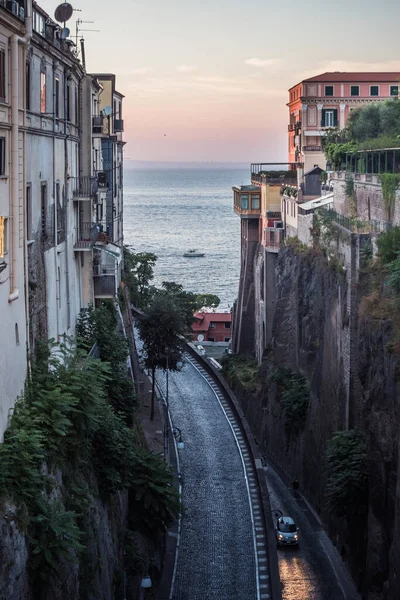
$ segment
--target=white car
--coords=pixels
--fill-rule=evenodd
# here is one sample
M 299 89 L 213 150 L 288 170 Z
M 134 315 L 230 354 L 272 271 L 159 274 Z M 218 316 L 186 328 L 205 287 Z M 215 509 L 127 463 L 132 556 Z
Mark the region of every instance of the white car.
M 277 518 L 275 526 L 275 533 L 278 546 L 298 545 L 299 539 L 299 534 L 298 536 L 299 529 L 292 518 L 287 516 L 282 516 Z
M 201 355 L 205 355 L 206 353 L 204 347 L 201 345 L 199 345 L 197 346 L 197 350 Z

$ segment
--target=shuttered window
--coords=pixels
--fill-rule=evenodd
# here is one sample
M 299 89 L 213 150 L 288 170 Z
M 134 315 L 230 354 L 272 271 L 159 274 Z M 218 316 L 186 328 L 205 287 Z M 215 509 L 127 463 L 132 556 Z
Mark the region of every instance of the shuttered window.
M 0 49 L 0 102 L 5 102 L 6 96 L 6 78 L 5 59 L 6 55 L 4 49 Z
M 322 111 L 322 115 L 321 126 L 324 127 L 337 127 L 338 125 L 338 110 L 336 109 L 323 109 Z

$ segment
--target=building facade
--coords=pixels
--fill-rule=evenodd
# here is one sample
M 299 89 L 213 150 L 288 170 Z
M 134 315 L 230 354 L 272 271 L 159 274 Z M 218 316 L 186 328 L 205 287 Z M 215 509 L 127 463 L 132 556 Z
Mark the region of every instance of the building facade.
M 302 81 L 289 89 L 289 101 L 287 105 L 289 109 L 288 140 L 288 162 L 302 162 L 306 173 L 315 166 L 325 169 L 326 165 L 326 160 L 322 150 L 322 138 L 328 130 L 336 127 L 345 128 L 350 111 L 368 103 L 381 101 L 398 96 L 400 73 L 372 73 L 328 72 Z
M 104 75 L 104 84 L 95 76 L 87 74 L 72 40 L 61 35 L 61 28 L 32 0 L 12 2 L 0 3 L 0 308 L 2 316 L 2 331 L 0 354 L 0 375 L 2 386 L 0 401 L 0 441 L 9 422 L 10 410 L 23 390 L 29 361 L 38 340 L 62 340 L 74 334 L 78 316 L 82 308 L 106 298 L 116 297 L 121 277 L 123 238 L 123 146 L 122 95 L 115 90 L 115 76 Z
M 0 6 L 0 302 L 1 324 L 0 349 L 0 442 L 8 423 L 10 411 L 18 395 L 22 394 L 27 371 L 27 307 L 25 271 L 26 257 L 24 207 L 24 135 L 23 131 L 24 119 L 24 71 L 25 49 L 29 42 L 31 29 L 31 19 L 25 24 L 25 6 L 16 2 L 8 8 Z

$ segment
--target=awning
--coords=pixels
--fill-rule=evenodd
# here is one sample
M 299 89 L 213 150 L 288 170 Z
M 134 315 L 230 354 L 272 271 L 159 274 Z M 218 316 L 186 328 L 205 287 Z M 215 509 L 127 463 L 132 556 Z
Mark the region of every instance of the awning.
M 121 248 L 117 245 L 111 242 L 106 243 L 108 244 L 101 246 L 95 246 L 94 249 L 96 249 L 106 253 L 112 256 L 113 256 L 113 258 L 118 260 L 118 263 L 121 258 Z
M 332 203 L 334 194 L 332 193 L 322 196 L 313 200 L 308 201 L 298 205 L 298 208 L 303 210 L 306 211 L 313 210 L 318 208 Z

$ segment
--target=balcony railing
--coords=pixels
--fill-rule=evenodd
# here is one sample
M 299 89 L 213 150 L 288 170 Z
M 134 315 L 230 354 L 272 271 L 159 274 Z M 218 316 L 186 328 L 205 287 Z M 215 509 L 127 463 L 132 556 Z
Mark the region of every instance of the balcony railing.
M 75 177 L 69 179 L 72 189 L 72 194 L 74 199 L 79 200 L 88 200 L 94 197 L 98 189 L 98 183 L 96 177 L 84 176 L 79 177 Z
M 304 151 L 317 151 L 321 152 L 322 150 L 322 146 L 318 146 L 316 145 L 314 146 L 303 146 L 302 149 Z
M 107 267 L 103 267 L 100 265 L 96 265 L 93 270 L 94 292 L 95 297 L 109 298 L 113 298 L 116 294 L 116 273 L 114 268 Z
M 97 225 L 90 222 L 81 222 L 76 230 L 76 241 L 74 247 L 75 250 L 90 250 L 95 242 L 97 241 L 99 234 L 99 229 Z
M 113 129 L 114 133 L 123 132 L 124 130 L 124 121 L 121 119 L 114 119 L 113 124 Z
M 369 233 L 379 233 L 388 231 L 393 228 L 393 224 L 389 222 L 373 220 L 364 221 L 357 218 L 351 218 L 336 212 L 335 210 L 322 207 L 316 211 L 323 217 L 325 221 L 337 224 L 348 231 L 352 233 L 364 234 Z
M 251 166 L 251 178 L 252 182 L 265 183 L 273 185 L 277 185 L 288 184 L 297 182 L 297 173 L 296 169 L 301 166 L 301 163 L 253 163 Z
M 103 131 L 103 117 L 101 116 L 94 116 L 92 119 L 92 132 L 95 133 L 101 134 Z

